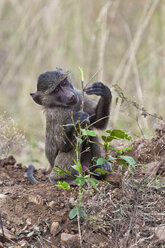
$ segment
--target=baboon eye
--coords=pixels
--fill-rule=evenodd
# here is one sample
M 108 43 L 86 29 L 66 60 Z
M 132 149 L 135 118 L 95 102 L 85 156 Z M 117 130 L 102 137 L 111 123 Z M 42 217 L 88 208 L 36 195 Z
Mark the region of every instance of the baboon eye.
M 54 91 L 55 93 L 59 92 L 59 87 L 56 87 Z
M 65 81 L 64 79 L 60 84 L 62 85 L 60 86 L 65 86 L 67 83 L 66 79 Z

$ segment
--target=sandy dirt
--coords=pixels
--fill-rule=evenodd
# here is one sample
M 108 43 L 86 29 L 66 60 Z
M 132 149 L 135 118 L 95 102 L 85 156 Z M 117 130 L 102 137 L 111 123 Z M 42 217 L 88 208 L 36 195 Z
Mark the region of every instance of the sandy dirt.
M 100 247 L 104 248 L 113 247 L 119 248 L 136 247 L 141 248 L 148 247 L 155 248 L 165 248 L 165 130 L 158 130 L 156 137 L 150 140 L 138 140 L 133 143 L 134 149 L 126 155 L 132 155 L 136 162 L 136 170 L 130 172 L 121 166 L 115 165 L 114 171 L 107 178 L 108 183 L 100 181 L 98 187 L 105 194 L 103 195 L 96 191 L 92 192 L 90 188 L 86 188 L 87 193 L 83 197 L 84 210 L 88 217 L 81 220 L 80 228 L 82 236 L 82 247 L 86 248 L 90 248 Z M 80 247 L 80 238 L 78 230 L 77 219 L 69 220 L 69 212 L 73 207 L 72 203 L 76 198 L 78 189 L 74 187 L 67 191 L 62 190 L 51 184 L 48 180 L 48 176 L 45 170 L 36 170 L 35 175 L 39 183 L 35 185 L 31 185 L 26 177 L 26 169 L 22 164 L 18 164 L 11 155 L 10 157 L 0 160 L 0 211 L 1 215 L 0 238 L 0 247 L 20 248 L 21 247 L 48 247 L 55 248 Z M 68 234 L 72 235 L 70 240 L 64 238 Z

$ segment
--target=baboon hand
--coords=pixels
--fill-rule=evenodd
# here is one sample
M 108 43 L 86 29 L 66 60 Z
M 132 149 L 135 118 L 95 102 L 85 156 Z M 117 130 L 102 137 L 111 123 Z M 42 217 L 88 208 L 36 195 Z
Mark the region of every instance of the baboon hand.
M 86 93 L 86 94 L 91 95 L 105 96 L 109 96 L 110 92 L 109 88 L 104 85 L 104 84 L 100 82 L 96 82 L 86 87 L 84 90 Z
M 89 118 L 89 117 L 88 113 L 87 113 L 83 111 L 77 111 L 79 112 L 75 112 L 73 116 L 74 123 L 76 124 L 80 123 L 80 124 L 84 123 L 82 124 L 89 124 L 90 123 Z

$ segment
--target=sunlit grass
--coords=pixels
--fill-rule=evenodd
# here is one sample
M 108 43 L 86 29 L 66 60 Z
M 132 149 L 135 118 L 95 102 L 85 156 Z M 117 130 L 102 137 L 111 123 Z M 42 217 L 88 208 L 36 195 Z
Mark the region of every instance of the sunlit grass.
M 93 80 L 101 80 L 111 87 L 113 83 L 118 83 L 128 97 L 132 97 L 140 104 L 144 105 L 149 112 L 156 112 L 165 116 L 164 102 L 165 86 L 164 66 L 165 34 L 164 24 L 165 20 L 165 2 L 157 0 L 135 1 L 126 0 L 124 1 L 115 0 L 113 1 L 101 0 L 96 1 L 64 0 L 45 1 L 45 0 L 20 1 L 16 0 L 8 1 L 4 0 L 0 2 L 0 26 L 1 30 L 0 49 L 0 64 L 1 68 L 0 77 L 0 104 L 1 110 L 5 110 L 11 114 L 14 119 L 16 119 L 28 138 L 32 137 L 38 139 L 44 136 L 44 116 L 38 105 L 37 107 L 30 97 L 29 93 L 36 90 L 36 83 L 38 75 L 43 72 L 49 70 L 53 70 L 57 65 L 73 71 L 73 77 L 76 87 L 81 87 L 81 80 L 79 70 L 79 66 L 83 67 L 85 79 L 83 80 L 88 81 L 93 74 L 98 70 L 98 73 Z M 113 90 L 113 104 L 110 124 L 117 128 L 124 128 L 140 135 L 136 120 L 137 111 L 133 111 L 125 105 L 117 106 L 115 102 L 116 94 Z M 153 120 L 143 118 L 139 116 L 141 127 L 148 137 L 146 130 L 153 130 Z

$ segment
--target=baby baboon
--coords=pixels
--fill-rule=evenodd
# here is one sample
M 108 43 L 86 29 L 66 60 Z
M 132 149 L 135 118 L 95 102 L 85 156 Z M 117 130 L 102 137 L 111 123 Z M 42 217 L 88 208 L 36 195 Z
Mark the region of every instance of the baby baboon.
M 109 88 L 100 82 L 93 83 L 84 89 L 85 93 L 92 96 L 94 94 L 100 96 L 98 103 L 85 96 L 84 101 L 84 107 L 83 111 L 81 110 L 82 100 L 82 92 L 74 87 L 68 72 L 58 67 L 57 70 L 45 72 L 38 77 L 37 90 L 35 93 L 31 93 L 33 100 L 44 107 L 44 111 L 46 115 L 46 133 L 45 152 L 52 168 L 57 166 L 63 169 L 66 169 L 70 171 L 71 175 L 75 175 L 75 170 L 70 166 L 74 165 L 75 151 L 73 143 L 75 139 L 75 125 L 66 125 L 69 124 L 82 125 L 90 123 L 90 127 L 101 129 L 105 128 L 108 122 L 111 100 L 112 96 Z M 81 163 L 83 168 L 87 168 L 90 170 L 95 170 L 90 168 L 96 168 L 92 159 L 94 157 L 102 157 L 103 155 L 100 146 L 95 143 L 88 142 L 89 140 L 85 140 L 82 144 L 81 149 Z M 71 183 L 71 178 L 64 174 L 61 179 L 53 169 L 50 175 L 50 182 L 55 183 L 59 180 L 65 180 Z M 110 172 L 111 168 L 110 163 L 105 163 L 100 167 Z M 95 137 L 90 138 L 90 141 L 97 141 Z

